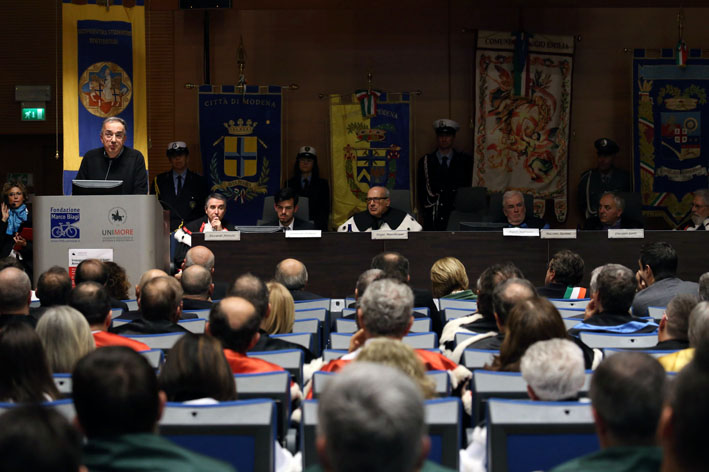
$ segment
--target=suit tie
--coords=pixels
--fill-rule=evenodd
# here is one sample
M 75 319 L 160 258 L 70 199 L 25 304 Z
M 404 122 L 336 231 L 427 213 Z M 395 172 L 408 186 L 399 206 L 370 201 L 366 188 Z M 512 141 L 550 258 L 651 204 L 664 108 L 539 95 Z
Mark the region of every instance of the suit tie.
M 449 156 L 445 155 L 443 156 L 442 157 L 442 166 L 446 171 L 448 168 L 448 157 Z
M 182 179 L 182 175 L 178 175 L 177 178 L 177 189 L 176 194 L 178 197 L 181 192 L 183 187 Z
M 302 182 L 302 187 L 304 190 L 308 188 L 309 184 L 309 180 L 308 178 L 304 178 Z

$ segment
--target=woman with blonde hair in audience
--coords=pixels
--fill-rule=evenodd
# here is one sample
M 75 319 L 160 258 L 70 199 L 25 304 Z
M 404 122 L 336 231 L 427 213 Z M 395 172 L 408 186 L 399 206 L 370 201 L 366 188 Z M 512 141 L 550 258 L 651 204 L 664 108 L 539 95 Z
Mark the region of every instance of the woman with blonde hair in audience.
M 431 268 L 430 273 L 433 298 L 445 298 L 469 300 L 477 299 L 475 293 L 469 289 L 469 280 L 464 266 L 461 261 L 453 257 L 444 257 L 436 261 Z
M 52 373 L 67 373 L 72 372 L 77 361 L 96 347 L 89 323 L 83 315 L 77 310 L 68 306 L 55 306 L 47 309 L 37 324 L 36 330 L 42 342 Z
M 399 340 L 388 338 L 376 338 L 368 341 L 357 356 L 356 361 L 361 361 L 378 363 L 387 365 L 396 368 L 404 373 L 414 380 L 421 390 L 424 398 L 428 399 L 436 397 L 435 385 L 432 379 L 427 376 L 425 367 L 413 349 Z
M 266 284 L 269 292 L 270 315 L 262 321 L 261 328 L 269 334 L 284 334 L 292 332 L 295 316 L 295 307 L 293 298 L 289 290 L 283 285 L 275 281 L 271 281 Z
M 568 339 L 566 328 L 558 311 L 547 298 L 535 297 L 518 303 L 511 309 L 505 324 L 505 337 L 500 348 L 500 354 L 494 358 L 492 364 L 484 367 L 489 370 L 518 372 L 520 368 L 520 361 L 528 347 L 538 341 L 556 338 Z
M 13 322 L 0 329 L 0 381 L 0 401 L 18 403 L 51 401 L 59 398 L 60 394 L 55 386 L 40 338 L 29 323 L 19 322 Z
M 218 401 L 227 401 L 236 400 L 237 396 L 233 374 L 231 369 L 224 355 L 221 343 L 215 338 L 210 336 L 187 333 L 178 340 L 171 350 L 158 378 L 159 386 L 166 394 L 168 401 L 177 402 L 184 402 L 208 398 Z

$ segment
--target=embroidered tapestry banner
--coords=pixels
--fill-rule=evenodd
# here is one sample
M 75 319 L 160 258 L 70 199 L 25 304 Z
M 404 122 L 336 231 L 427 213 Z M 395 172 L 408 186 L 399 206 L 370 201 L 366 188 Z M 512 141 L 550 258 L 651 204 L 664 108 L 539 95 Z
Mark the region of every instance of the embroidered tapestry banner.
M 709 163 L 709 107 L 706 96 L 709 89 L 709 58 L 701 58 L 701 50 L 696 49 L 690 50 L 686 66 L 677 66 L 674 49 L 650 50 L 636 49 L 634 53 L 633 71 L 634 157 L 634 180 L 641 193 L 644 216 L 649 217 L 660 217 L 671 227 L 683 226 L 690 221 L 692 194 L 695 190 L 708 187 L 707 167 Z
M 574 41 L 572 36 L 554 36 L 537 34 L 479 31 L 476 56 L 475 153 L 474 186 L 486 187 L 490 193 L 514 189 L 535 196 L 534 213 L 540 216 L 544 214 L 545 199 L 553 199 L 556 218 L 564 222 L 567 215 L 567 196 L 568 150 Z

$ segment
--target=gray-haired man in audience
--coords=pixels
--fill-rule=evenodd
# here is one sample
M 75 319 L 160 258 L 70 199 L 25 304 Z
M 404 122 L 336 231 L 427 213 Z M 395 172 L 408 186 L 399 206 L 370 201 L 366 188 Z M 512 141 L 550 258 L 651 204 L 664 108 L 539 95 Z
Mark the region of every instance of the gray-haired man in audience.
M 317 448 L 321 466 L 312 470 L 323 470 L 335 472 L 367 471 L 405 472 L 443 470 L 438 466 L 426 461 L 430 446 L 425 420 L 423 398 L 419 388 L 404 373 L 387 366 L 362 362 L 350 365 L 340 374 L 329 381 L 321 397 L 318 408 Z
M 659 323 L 658 336 L 658 344 L 653 348 L 659 350 L 676 350 L 685 349 L 689 347 L 688 331 L 690 314 L 698 302 L 697 296 L 686 294 L 681 294 L 674 297 L 667 306 L 663 315 Z
M 606 358 L 594 373 L 591 382 L 590 394 L 594 419 L 601 450 L 573 460 L 554 468 L 552 472 L 583 471 L 659 471 L 662 455 L 660 448 L 656 446 L 656 434 L 664 399 L 666 386 L 666 375 L 661 365 L 653 358 L 644 353 L 634 352 L 621 352 Z

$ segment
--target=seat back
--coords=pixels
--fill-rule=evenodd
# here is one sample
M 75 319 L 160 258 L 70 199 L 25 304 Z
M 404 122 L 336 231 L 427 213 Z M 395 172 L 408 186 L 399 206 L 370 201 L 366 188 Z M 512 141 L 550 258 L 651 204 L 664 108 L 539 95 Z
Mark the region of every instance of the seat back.
M 287 433 L 290 420 L 291 410 L 291 376 L 289 372 L 285 371 L 273 372 L 247 374 L 238 374 L 234 375 L 236 388 L 238 395 L 241 400 L 261 398 L 268 398 L 276 401 L 278 412 L 278 435 L 280 442 L 284 439 Z
M 111 315 L 112 319 L 119 318 L 120 316 L 123 312 L 123 308 L 112 308 L 111 311 Z
M 339 318 L 335 320 L 335 331 L 338 333 L 355 333 L 358 329 L 356 321 L 352 319 Z
M 499 351 L 495 350 L 467 349 L 463 351 L 462 360 L 462 364 L 471 371 L 478 369 L 482 369 L 486 365 L 491 364 L 495 355 L 499 355 Z
M 456 231 L 460 230 L 459 223 L 463 221 L 482 221 L 485 219 L 487 203 L 487 190 L 483 187 L 459 187 L 457 191 L 454 203 L 454 209 L 450 215 L 448 225 L 446 229 L 449 231 Z
M 331 329 L 331 318 L 328 309 L 321 307 L 299 307 L 296 304 L 295 320 L 316 319 L 321 322 L 321 328 L 320 345 L 323 346 L 325 345 Z M 322 299 L 327 301 L 328 299 Z
M 62 415 L 68 422 L 73 422 L 76 416 L 76 411 L 72 398 L 64 398 L 66 399 L 61 399 L 42 403 L 42 406 L 56 411 Z M 0 415 L 7 411 L 20 405 L 19 403 L 0 402 Z
M 125 300 L 121 300 L 128 306 L 128 310 L 130 311 L 134 311 L 138 310 L 139 306 L 138 305 L 137 299 L 129 299 Z M 171 238 L 169 239 L 173 239 L 175 238 Z
M 658 321 L 662 319 L 664 312 L 665 314 L 666 307 L 658 306 L 649 306 L 648 309 L 648 315 L 655 320 Z
M 619 196 L 624 200 L 625 204 L 623 211 L 623 216 L 644 226 L 644 218 L 642 208 L 643 206 L 641 193 L 637 192 L 618 192 Z
M 287 350 L 261 351 L 251 351 L 247 352 L 248 357 L 258 358 L 276 364 L 289 372 L 296 383 L 302 385 L 303 379 L 303 368 L 304 358 L 303 351 L 299 349 L 289 349 Z
M 349 350 L 349 345 L 350 339 L 353 333 L 344 333 L 334 332 L 330 334 L 329 345 L 330 349 L 337 350 Z
M 294 301 L 296 311 L 315 309 L 321 308 L 327 310 L 329 310 L 331 302 L 331 299 L 327 298 L 322 299 L 308 300 L 298 300 Z
M 432 322 L 430 318 L 414 318 L 412 325 L 410 329 L 410 333 L 422 333 L 431 332 Z
M 454 308 L 468 310 L 472 313 L 477 311 L 477 300 L 463 300 L 447 298 L 439 298 L 439 309 L 441 310 L 449 308 Z
M 349 352 L 347 350 L 337 349 L 324 349 L 322 355 L 322 357 L 325 364 L 333 360 L 338 359 Z
M 477 310 L 471 310 L 467 308 L 457 308 L 449 307 L 443 309 L 443 321 L 444 325 L 450 320 L 474 314 Z
M 590 402 L 537 402 L 529 400 L 510 400 L 493 398 L 488 401 L 487 430 L 488 471 L 511 471 L 548 470 L 569 460 L 598 450 L 599 445 L 594 426 Z
M 207 320 L 202 318 L 197 318 L 193 319 L 182 320 L 178 321 L 178 324 L 193 333 L 198 334 L 204 334 Z
M 226 402 L 209 405 L 187 405 L 180 403 L 168 403 L 164 409 L 159 425 L 159 433 L 180 446 L 233 465 L 238 471 L 270 472 L 274 470 L 275 462 L 274 441 L 277 429 L 277 419 L 276 402 L 268 399 Z
M 337 374 L 332 372 L 314 371 L 312 378 L 312 390 L 314 399 L 318 399 L 320 395 L 323 391 L 328 382 Z
M 70 397 L 72 394 L 72 377 L 70 373 L 53 373 L 53 379 L 55 384 L 60 394 L 64 397 Z
M 402 340 L 404 343 L 415 349 L 436 349 L 438 346 L 438 335 L 434 332 L 426 332 L 422 333 L 411 333 L 403 337 Z
M 592 348 L 616 348 L 625 349 L 629 348 L 646 349 L 654 347 L 658 341 L 657 333 L 624 334 L 606 333 L 601 333 L 586 331 L 580 331 L 580 338 L 586 345 Z
M 411 202 L 410 191 L 405 189 L 390 189 L 390 195 L 391 207 L 404 211 L 409 214 L 412 214 L 412 209 Z
M 144 334 L 126 335 L 125 337 L 139 341 L 147 345 L 152 349 L 158 349 L 167 350 L 171 349 L 174 345 L 185 333 L 181 332 L 177 332 L 173 333 L 151 334 Z
M 315 343 L 315 335 L 312 333 L 308 333 L 305 332 L 301 333 L 296 333 L 278 334 L 270 335 L 271 338 L 278 339 L 299 345 L 304 347 L 314 353 L 316 356 L 319 355 L 319 342 Z
M 627 351 L 634 352 L 642 352 L 651 356 L 655 358 L 658 358 L 677 352 L 677 350 L 664 350 L 642 349 L 630 349 L 608 348 L 603 349 L 604 358 L 618 353 Z
M 557 309 L 564 308 L 578 308 L 585 309 L 589 302 L 590 302 L 590 298 L 586 298 L 582 299 L 548 299 Z
M 451 380 L 448 371 L 442 370 L 433 370 L 426 372 L 427 377 L 434 381 L 435 386 L 436 394 L 443 397 L 450 395 L 451 391 Z
M 319 320 L 315 318 L 309 318 L 307 319 L 303 319 L 295 320 L 292 329 L 292 333 L 308 333 L 312 334 L 312 345 L 310 349 L 315 356 L 320 356 L 322 349 L 322 343 L 323 339 L 322 332 L 322 327 L 323 323 Z M 290 340 L 286 339 L 284 340 L 288 341 Z
M 476 424 L 485 419 L 486 408 L 488 399 L 492 397 L 499 398 L 528 399 L 527 384 L 519 372 L 505 372 L 491 371 L 478 369 L 473 372 L 472 388 L 473 394 L 473 403 L 472 414 L 473 424 Z
M 158 370 L 160 369 L 165 359 L 164 351 L 160 349 L 151 349 L 147 351 L 143 351 L 139 352 L 149 363 L 153 369 Z

